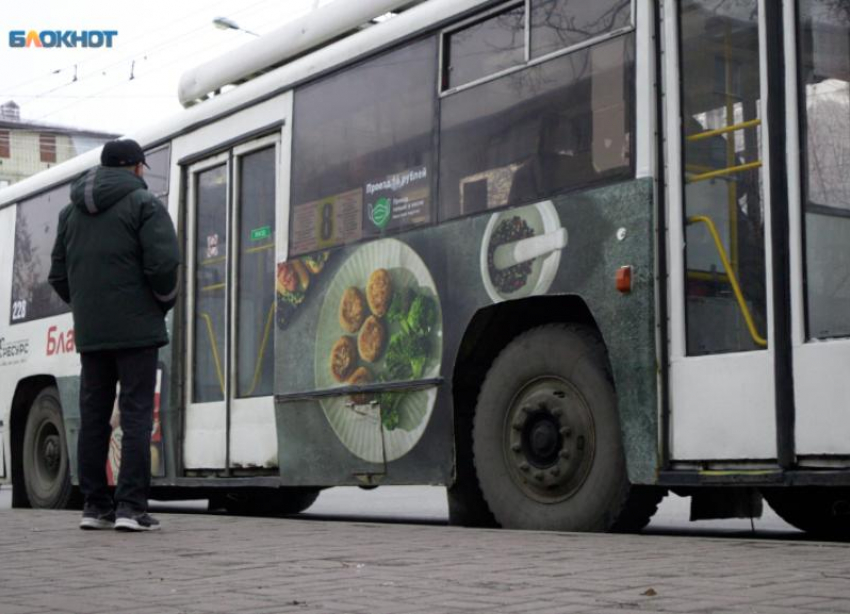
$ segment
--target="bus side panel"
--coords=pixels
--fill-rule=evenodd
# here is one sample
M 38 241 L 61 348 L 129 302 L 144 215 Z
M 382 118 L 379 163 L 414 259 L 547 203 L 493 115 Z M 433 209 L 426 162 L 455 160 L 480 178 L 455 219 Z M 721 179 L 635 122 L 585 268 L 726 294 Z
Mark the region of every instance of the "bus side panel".
M 7 474 L 5 467 L 9 465 L 9 459 L 6 455 L 10 449 L 10 418 L 12 401 L 15 387 L 10 375 L 11 367 L 5 366 L 6 362 L 3 348 L 6 344 L 8 333 L 7 329 L 10 318 L 11 302 L 10 296 L 12 279 L 12 268 L 11 264 L 13 252 L 15 208 L 10 206 L 0 210 L 0 340 L 0 397 L 0 421 L 2 425 L 0 429 L 0 483 L 5 483 L 12 477 Z
M 441 225 L 333 250 L 321 271 L 311 278 L 307 294 L 296 307 L 277 305 L 287 318 L 279 323 L 276 342 L 276 387 L 281 475 L 285 484 L 319 484 L 357 483 L 359 473 L 379 474 L 381 483 L 451 483 L 454 453 L 451 381 L 459 346 L 476 311 L 508 298 L 569 293 L 583 298 L 597 321 L 608 348 L 618 392 L 630 474 L 633 482 L 653 482 L 657 461 L 657 405 L 654 306 L 652 181 L 642 180 L 561 196 L 549 201 L 472 216 Z M 377 305 L 366 308 L 379 322 L 378 358 L 362 347 L 363 326 L 345 328 L 346 292 L 353 288 L 365 297 L 374 291 L 371 280 L 381 269 L 389 272 L 395 294 L 403 288 L 436 304 L 436 319 L 430 331 L 422 336 L 425 362 L 417 377 L 395 377 L 390 362 L 398 364 L 396 346 L 405 331 Z M 565 229 L 569 238 L 566 247 L 536 259 L 527 275 L 500 283 L 514 286 L 510 293 L 495 288 L 488 263 L 494 233 L 504 233 L 512 223 L 521 234 L 539 236 Z M 334 389 L 352 384 L 347 379 L 356 367 L 368 374 L 357 383 L 379 383 L 369 395 L 350 390 L 333 396 Z M 620 294 L 614 285 L 618 268 L 629 264 L 634 268 L 632 293 Z M 339 359 L 353 353 L 352 365 L 340 370 Z M 569 314 L 553 314 L 552 320 L 569 320 Z M 404 363 L 395 374 L 406 372 Z

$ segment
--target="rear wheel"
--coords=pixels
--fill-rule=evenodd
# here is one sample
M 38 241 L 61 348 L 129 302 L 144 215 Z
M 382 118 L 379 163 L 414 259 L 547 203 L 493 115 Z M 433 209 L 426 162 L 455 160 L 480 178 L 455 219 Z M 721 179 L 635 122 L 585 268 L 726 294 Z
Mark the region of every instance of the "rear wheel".
M 212 496 L 209 503 L 210 509 L 224 508 L 227 512 L 239 515 L 286 515 L 295 514 L 305 511 L 315 502 L 319 495 L 321 489 L 313 488 L 288 487 L 276 489 L 246 489 L 234 490 Z
M 37 395 L 30 408 L 25 429 L 23 448 L 23 467 L 24 485 L 30 504 L 33 508 L 52 509 L 64 509 L 71 503 L 73 491 L 70 476 L 67 446 L 60 402 L 57 389 L 53 386 L 44 389 Z
M 788 487 L 784 488 L 763 488 L 762 493 L 775 512 L 789 524 L 816 537 L 846 539 L 850 538 L 850 488 L 802 487 Z
M 647 523 L 664 492 L 651 489 L 633 490 L 627 478 L 615 393 L 608 372 L 605 347 L 594 331 L 584 326 L 547 325 L 525 332 L 507 345 L 494 362 L 482 384 L 474 417 L 473 442 L 474 469 L 484 498 L 496 521 L 505 528 L 577 531 L 637 530 Z

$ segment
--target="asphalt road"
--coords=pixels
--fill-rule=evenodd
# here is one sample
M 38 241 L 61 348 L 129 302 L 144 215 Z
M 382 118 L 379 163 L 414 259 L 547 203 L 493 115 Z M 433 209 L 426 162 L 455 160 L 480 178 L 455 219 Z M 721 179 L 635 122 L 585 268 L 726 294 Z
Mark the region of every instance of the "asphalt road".
M 447 524 L 448 514 L 445 490 L 440 487 L 418 486 L 388 486 L 370 490 L 348 487 L 333 488 L 322 492 L 315 504 L 298 517 L 315 520 L 425 524 Z M 752 521 L 745 519 L 701 521 L 693 522 L 688 521 L 690 499 L 670 494 L 662 503 L 649 526 L 643 532 L 649 534 L 770 538 L 783 539 L 802 538 L 803 534 L 783 521 L 766 505 L 763 517 Z M 178 502 L 151 502 L 152 511 L 162 513 L 207 513 L 206 501 L 182 501 Z M 11 505 L 11 487 L 0 487 L 0 510 L 9 509 Z

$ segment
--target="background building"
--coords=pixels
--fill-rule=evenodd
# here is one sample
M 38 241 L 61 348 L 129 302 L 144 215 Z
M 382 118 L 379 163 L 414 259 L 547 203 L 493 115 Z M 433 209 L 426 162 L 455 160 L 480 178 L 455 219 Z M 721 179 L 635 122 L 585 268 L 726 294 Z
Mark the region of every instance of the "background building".
M 98 146 L 120 135 L 21 119 L 19 106 L 12 100 L 0 106 L 0 189 Z

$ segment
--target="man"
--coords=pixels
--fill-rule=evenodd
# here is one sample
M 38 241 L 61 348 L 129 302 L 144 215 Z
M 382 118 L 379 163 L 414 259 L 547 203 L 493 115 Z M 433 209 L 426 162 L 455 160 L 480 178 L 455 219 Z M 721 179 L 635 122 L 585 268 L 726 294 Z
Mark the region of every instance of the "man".
M 148 190 L 143 178 L 145 155 L 138 142 L 126 139 L 106 142 L 101 155 L 101 165 L 80 177 L 72 186 L 71 203 L 60 213 L 49 281 L 61 298 L 72 306 L 76 346 L 81 356 L 80 412 L 81 422 L 78 444 L 79 483 L 85 500 L 81 529 L 159 530 L 159 522 L 147 513 L 151 471 L 150 448 L 158 348 L 169 343 L 164 318 L 176 301 L 179 248 L 175 230 L 166 208 Z M 113 502 L 108 487 L 106 471 L 111 429 L 110 420 L 119 381 L 120 422 L 123 433 L 120 472 Z

